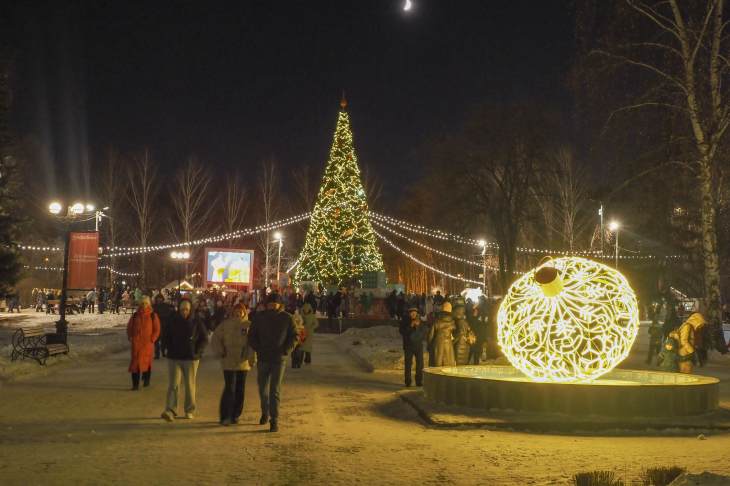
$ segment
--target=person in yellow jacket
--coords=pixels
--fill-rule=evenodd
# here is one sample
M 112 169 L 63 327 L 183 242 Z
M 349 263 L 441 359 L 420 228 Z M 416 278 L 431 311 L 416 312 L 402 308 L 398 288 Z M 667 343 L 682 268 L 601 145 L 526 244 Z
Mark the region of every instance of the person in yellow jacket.
M 679 343 L 678 357 L 679 363 L 679 371 L 682 373 L 692 373 L 696 350 L 695 349 L 695 333 L 706 324 L 705 318 L 699 313 L 692 313 L 689 317 L 681 326 L 670 333 L 670 337 L 675 338 Z
M 248 346 L 248 331 L 251 324 L 248 318 L 248 311 L 245 305 L 239 303 L 233 310 L 230 317 L 222 322 L 215 330 L 212 336 L 211 345 L 214 353 L 220 356 L 225 384 L 220 402 L 220 425 L 237 424 L 243 411 L 246 375 L 256 361 L 255 351 Z

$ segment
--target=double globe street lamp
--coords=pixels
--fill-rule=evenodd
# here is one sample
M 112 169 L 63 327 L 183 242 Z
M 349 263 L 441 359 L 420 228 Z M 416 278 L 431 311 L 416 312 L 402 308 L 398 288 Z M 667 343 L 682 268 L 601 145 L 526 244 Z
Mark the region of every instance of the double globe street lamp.
M 66 319 L 68 268 L 69 252 L 71 228 L 72 223 L 79 221 L 88 221 L 92 218 L 80 219 L 81 217 L 93 215 L 95 222 L 95 231 L 98 231 L 100 222 L 102 217 L 107 216 L 102 212 L 109 208 L 104 206 L 103 210 L 96 210 L 95 204 L 89 203 L 76 202 L 71 205 L 67 206 L 64 214 L 64 207 L 62 203 L 58 201 L 52 201 L 48 207 L 49 213 L 59 219 L 63 225 L 64 235 L 64 258 L 63 265 L 62 286 L 59 307 L 59 319 L 56 323 L 56 341 L 62 343 L 66 344 L 67 338 L 68 323 Z

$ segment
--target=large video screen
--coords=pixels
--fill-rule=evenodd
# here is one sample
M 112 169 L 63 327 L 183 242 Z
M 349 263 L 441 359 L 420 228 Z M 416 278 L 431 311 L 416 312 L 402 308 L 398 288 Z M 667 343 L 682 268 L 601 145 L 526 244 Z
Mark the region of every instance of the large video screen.
M 206 248 L 206 284 L 247 285 L 252 285 L 253 250 L 210 248 Z

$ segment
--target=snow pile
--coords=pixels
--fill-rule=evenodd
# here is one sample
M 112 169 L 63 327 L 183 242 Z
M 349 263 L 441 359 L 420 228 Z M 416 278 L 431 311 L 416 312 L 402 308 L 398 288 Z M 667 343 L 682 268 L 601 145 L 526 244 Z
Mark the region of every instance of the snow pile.
M 708 472 L 703 472 L 699 474 L 684 473 L 671 482 L 669 486 L 727 486 L 730 482 L 730 476 L 716 474 Z
M 397 328 L 392 326 L 376 326 L 368 328 L 350 328 L 336 338 L 338 345 L 374 370 L 402 370 L 404 366 L 404 359 L 402 345 L 402 339 Z
M 80 314 L 67 315 L 66 319 L 69 323 L 69 332 L 73 332 L 84 331 L 92 329 L 104 329 L 125 326 L 132 314 L 113 314 L 109 313 L 101 314 L 94 314 L 86 313 Z M 42 326 L 49 329 L 55 329 L 55 323 L 60 317 L 56 314 L 47 314 L 44 312 L 37 312 L 30 310 L 25 310 L 19 314 L 15 313 L 11 314 L 4 314 L 0 315 L 0 327 L 10 328 Z
M 46 366 L 41 366 L 37 361 L 28 358 L 11 361 L 12 346 L 10 340 L 16 329 L 22 327 L 44 327 L 48 333 L 55 332 L 55 323 L 59 316 L 26 311 L 19 314 L 3 314 L 0 318 L 0 381 L 12 381 L 47 374 L 50 369 L 66 363 L 117 352 L 127 348 L 126 326 L 130 315 L 102 314 L 77 314 L 66 316 L 69 323 L 68 343 L 70 348 L 68 355 L 57 355 L 49 358 L 46 362 Z

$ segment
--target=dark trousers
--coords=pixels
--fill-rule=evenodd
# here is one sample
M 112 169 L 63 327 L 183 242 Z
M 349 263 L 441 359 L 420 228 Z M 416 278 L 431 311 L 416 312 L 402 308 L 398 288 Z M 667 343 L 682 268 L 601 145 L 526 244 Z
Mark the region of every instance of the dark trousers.
M 479 365 L 481 357 L 483 348 L 483 342 L 477 341 L 476 343 L 470 346 L 469 356 L 468 359 L 467 364 L 472 364 Z
M 166 357 L 166 349 L 163 345 L 162 340 L 163 339 L 159 338 L 158 339 L 155 343 L 155 359 L 159 359 L 160 357 L 161 356 Z
M 404 350 L 405 356 L 405 384 L 410 387 L 412 376 L 412 365 L 414 357 L 416 362 L 415 381 L 417 386 L 422 386 L 422 374 L 424 366 L 423 355 L 423 350 L 412 347 L 408 347 Z
M 133 388 L 138 389 L 140 381 L 140 373 L 138 372 L 131 373 Z M 142 373 L 141 374 L 144 386 L 149 386 L 150 382 L 151 374 L 151 369 L 147 371 Z
M 242 414 L 244 404 L 245 384 L 247 375 L 247 371 L 237 370 L 223 370 L 224 380 L 225 383 L 220 402 L 220 421 L 229 420 L 232 422 L 237 422 Z
M 304 358 L 305 353 L 302 351 L 300 346 L 297 346 L 292 352 L 291 356 L 292 360 L 292 368 L 301 368 Z
M 653 360 L 654 356 L 658 356 L 661 351 L 662 346 L 662 342 L 658 339 L 650 338 L 648 350 L 648 354 L 646 362 L 647 364 L 651 365 Z
M 286 366 L 285 367 L 286 360 L 284 358 L 276 361 L 259 361 L 257 365 L 257 381 L 261 405 L 262 415 L 270 418 L 272 422 L 276 422 L 279 415 L 280 393 L 281 387 Z
M 312 361 L 311 352 L 304 352 L 304 363 L 311 364 Z
M 88 307 L 90 313 L 93 314 L 95 311 L 95 303 L 93 302 L 89 302 Z

